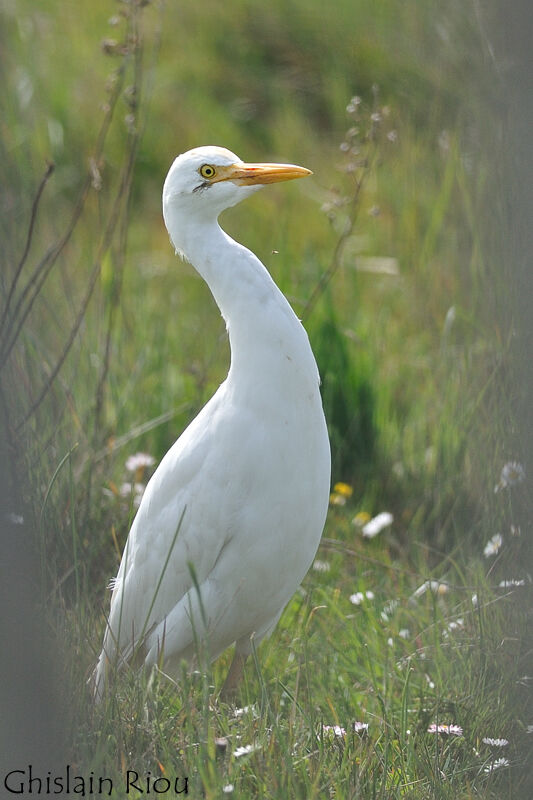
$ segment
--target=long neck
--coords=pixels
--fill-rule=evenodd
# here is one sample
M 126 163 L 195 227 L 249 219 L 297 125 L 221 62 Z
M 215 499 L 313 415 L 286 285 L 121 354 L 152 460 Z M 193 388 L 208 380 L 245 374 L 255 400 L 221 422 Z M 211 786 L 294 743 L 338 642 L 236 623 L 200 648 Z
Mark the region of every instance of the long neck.
M 230 340 L 231 364 L 228 380 L 237 386 L 243 382 L 255 386 L 258 392 L 265 391 L 267 386 L 274 385 L 276 391 L 282 391 L 286 382 L 288 391 L 295 382 L 304 390 L 315 391 L 318 386 L 318 372 L 306 333 L 284 296 L 277 287 L 266 269 L 253 253 L 234 241 L 220 229 L 217 220 L 211 222 L 188 226 L 187 234 L 181 231 L 179 239 L 170 231 L 173 241 L 180 241 L 183 254 L 193 265 L 207 283 L 226 322 Z

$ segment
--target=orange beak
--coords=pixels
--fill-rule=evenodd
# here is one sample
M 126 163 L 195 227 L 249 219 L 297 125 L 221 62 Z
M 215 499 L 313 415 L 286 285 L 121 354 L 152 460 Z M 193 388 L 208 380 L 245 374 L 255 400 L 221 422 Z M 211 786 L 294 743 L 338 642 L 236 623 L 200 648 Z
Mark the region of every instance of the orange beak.
M 296 165 L 267 163 L 243 163 L 241 164 L 236 164 L 225 167 L 218 167 L 216 176 L 212 179 L 212 183 L 229 180 L 238 185 L 261 185 L 301 178 L 313 174 L 310 170 Z

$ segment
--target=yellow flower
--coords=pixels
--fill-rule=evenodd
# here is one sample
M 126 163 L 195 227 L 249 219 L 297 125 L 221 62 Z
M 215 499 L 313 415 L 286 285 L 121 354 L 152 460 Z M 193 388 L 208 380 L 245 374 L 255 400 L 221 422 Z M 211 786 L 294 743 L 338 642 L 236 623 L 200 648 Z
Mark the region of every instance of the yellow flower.
M 365 511 L 359 511 L 354 517 L 352 521 L 355 526 L 362 527 L 371 519 L 371 515 Z
M 334 493 L 338 494 L 346 498 L 352 497 L 353 491 L 353 487 L 343 482 L 337 482 L 333 488 Z

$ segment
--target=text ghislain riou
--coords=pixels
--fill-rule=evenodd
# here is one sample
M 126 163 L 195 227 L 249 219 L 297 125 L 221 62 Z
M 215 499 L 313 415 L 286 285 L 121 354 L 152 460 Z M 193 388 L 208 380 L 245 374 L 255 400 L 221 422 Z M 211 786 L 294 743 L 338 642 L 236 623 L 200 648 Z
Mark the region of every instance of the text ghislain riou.
M 71 766 L 67 765 L 62 774 L 54 774 L 49 770 L 45 774 L 36 772 L 30 763 L 26 768 L 12 770 L 5 774 L 2 786 L 12 795 L 75 795 L 79 797 L 98 796 L 111 796 L 115 788 L 113 779 L 109 777 L 99 776 L 92 771 L 86 776 L 77 775 Z M 153 796 L 164 795 L 168 797 L 188 795 L 188 777 L 170 777 L 153 775 L 149 770 L 142 774 L 135 770 L 129 768 L 125 773 L 121 790 L 127 795 L 131 794 L 136 797 L 140 794 Z

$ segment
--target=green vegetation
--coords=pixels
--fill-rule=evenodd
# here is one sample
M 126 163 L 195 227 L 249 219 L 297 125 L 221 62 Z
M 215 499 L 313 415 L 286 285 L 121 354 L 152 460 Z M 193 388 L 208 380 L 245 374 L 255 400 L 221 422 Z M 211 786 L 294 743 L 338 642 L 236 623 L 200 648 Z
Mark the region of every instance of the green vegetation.
M 3 84 L 0 113 L 1 254 L 0 403 L 4 452 L 15 480 L 8 490 L 10 507 L 34 530 L 46 615 L 46 637 L 59 643 L 69 715 L 67 760 L 81 773 L 108 776 L 121 788 L 128 768 L 146 776 L 189 776 L 189 796 L 213 798 L 527 798 L 532 779 L 524 767 L 532 749 L 531 654 L 526 634 L 532 589 L 528 568 L 532 547 L 526 512 L 531 476 L 503 466 L 524 459 L 515 429 L 510 274 L 500 267 L 506 255 L 495 231 L 506 226 L 498 155 L 503 154 L 502 131 L 491 113 L 497 82 L 476 4 L 430 0 L 323 3 L 315 0 L 172 3 L 4 0 L 0 5 Z M 221 144 L 250 160 L 285 160 L 311 167 L 314 179 L 264 191 L 223 217 L 225 229 L 259 255 L 306 324 L 319 362 L 334 461 L 336 490 L 318 560 L 247 672 L 237 709 L 215 701 L 230 655 L 173 685 L 158 675 L 124 674 L 109 701 L 94 709 L 86 683 L 101 645 L 108 580 L 115 572 L 135 508 L 135 483 L 145 483 L 149 470 L 127 471 L 126 458 L 141 450 L 159 459 L 225 376 L 229 359 L 223 323 L 203 281 L 174 256 L 160 215 L 161 186 L 174 155 L 198 144 Z M 386 510 L 395 520 L 374 538 L 363 535 L 363 522 Z M 483 554 L 495 534 L 503 535 L 499 552 Z M 484 738 L 508 740 L 507 745 L 484 743 Z

